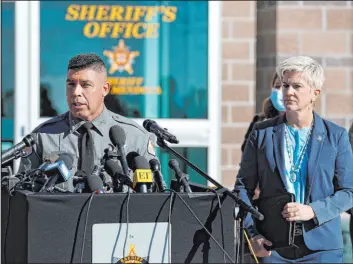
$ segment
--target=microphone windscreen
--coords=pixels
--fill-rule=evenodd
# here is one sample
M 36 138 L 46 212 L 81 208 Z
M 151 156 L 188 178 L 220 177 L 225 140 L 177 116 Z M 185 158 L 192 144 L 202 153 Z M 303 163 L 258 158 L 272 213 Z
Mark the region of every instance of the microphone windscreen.
M 113 177 L 116 173 L 123 174 L 123 171 L 121 167 L 118 162 L 111 159 L 110 159 L 106 161 L 104 167 L 108 174 Z
M 174 159 L 170 159 L 168 163 L 168 164 L 171 169 L 179 167 L 179 162 L 178 161 Z
M 32 133 L 28 135 L 23 139 L 24 144 L 25 142 L 26 147 L 29 147 L 35 144 L 36 142 L 34 138 L 35 138 L 35 134 Z
M 143 125 L 144 128 L 146 129 L 148 122 L 149 124 L 149 119 L 145 119 L 147 120 L 144 120 Z
M 155 122 L 149 119 L 147 119 L 143 122 L 143 126 L 148 132 L 152 132 L 150 130 L 150 126 L 153 125 L 151 124 Z
M 129 168 L 134 171 L 136 169 L 135 164 L 135 163 L 134 159 L 139 156 L 141 156 L 136 152 L 129 152 L 126 157 L 127 163 Z
M 160 170 L 160 162 L 156 159 L 151 159 L 149 162 L 151 169 L 156 170 Z
M 135 165 L 136 169 L 150 169 L 149 163 L 148 162 L 146 158 L 142 156 L 137 156 L 139 157 L 135 157 L 134 160 Z
M 126 140 L 126 135 L 124 131 L 120 126 L 116 125 L 114 126 L 112 126 L 109 131 L 109 136 L 111 141 L 115 146 L 119 145 L 122 146 L 125 144 Z
M 89 187 L 92 192 L 95 191 L 104 189 L 103 188 L 103 182 L 101 178 L 100 177 L 91 175 L 87 177 L 87 182 Z

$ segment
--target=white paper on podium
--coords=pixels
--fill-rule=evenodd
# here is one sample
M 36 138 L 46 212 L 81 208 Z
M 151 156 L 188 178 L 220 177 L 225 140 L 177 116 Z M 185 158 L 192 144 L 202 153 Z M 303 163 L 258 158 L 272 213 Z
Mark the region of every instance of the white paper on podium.
M 123 261 L 133 263 L 171 263 L 171 225 L 168 226 L 168 222 L 152 222 L 148 223 L 128 223 L 128 234 L 126 240 L 126 233 L 127 223 L 114 223 L 94 224 L 92 228 L 92 263 L 123 263 Z M 125 243 L 125 250 L 123 253 L 124 247 Z

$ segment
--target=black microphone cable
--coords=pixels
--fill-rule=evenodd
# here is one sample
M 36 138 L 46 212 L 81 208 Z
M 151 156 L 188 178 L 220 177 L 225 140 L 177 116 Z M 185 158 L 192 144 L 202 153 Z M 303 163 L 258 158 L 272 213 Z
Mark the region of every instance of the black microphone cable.
M 89 199 L 87 207 L 87 210 L 85 219 L 83 235 L 81 250 L 80 263 L 84 263 L 81 261 L 83 260 L 84 248 L 85 241 L 87 229 L 88 218 L 91 206 L 92 201 L 94 196 L 96 192 L 94 190 L 90 195 L 88 199 Z
M 75 233 L 74 238 L 71 255 L 70 262 L 71 263 L 73 263 L 74 259 L 75 252 L 78 234 L 79 228 L 81 222 L 81 218 L 85 208 L 88 203 L 87 209 L 84 227 L 83 241 L 82 243 L 80 260 L 82 264 L 82 262 L 84 249 L 85 235 L 87 231 L 88 214 L 89 214 L 92 201 L 95 194 L 95 192 L 92 192 L 88 198 L 84 203 L 80 211 L 77 221 Z
M 122 183 L 128 187 L 127 189 L 127 193 L 126 212 L 126 234 L 124 242 L 123 251 L 123 256 L 125 256 L 125 252 L 127 241 L 129 229 L 129 206 L 131 194 L 130 189 L 133 193 L 137 193 L 136 192 L 130 185 Z M 118 167 L 117 166 L 113 166 L 114 164 L 115 163 L 111 162 L 108 160 L 106 163 L 105 168 L 109 175 L 114 178 L 115 177 L 117 177 L 117 175 L 115 175 L 119 173 Z M 129 176 L 127 175 L 123 174 L 126 176 Z M 115 245 L 114 248 L 115 250 Z
M 171 189 L 166 189 L 166 191 L 171 191 L 169 192 L 173 193 L 179 198 L 189 211 L 194 217 L 200 225 L 201 226 L 202 226 L 205 231 L 209 236 L 216 244 L 223 253 L 231 262 L 231 263 L 235 263 L 234 261 L 224 249 L 224 242 L 223 223 L 223 217 L 221 217 L 221 224 L 223 248 L 219 243 L 214 237 L 207 229 L 203 223 L 201 221 L 196 215 L 190 207 L 182 197 L 175 191 Z M 217 192 L 218 204 L 219 202 L 220 214 L 221 212 L 221 208 L 219 195 Z M 169 213 L 169 218 L 172 216 L 171 215 L 171 208 L 170 206 Z M 169 219 L 168 223 L 168 226 L 170 223 L 170 219 Z M 171 199 L 172 201 L 172 196 Z M 169 233 L 168 236 L 169 238 Z M 225 256 L 224 259 L 225 261 Z
M 221 229 L 221 233 L 222 243 L 223 248 L 225 248 L 224 235 L 224 227 L 222 211 L 222 207 L 219 193 L 215 190 L 211 188 L 210 187 L 210 191 L 216 194 L 218 202 L 219 209 L 220 213 Z M 224 264 L 225 262 L 226 264 L 226 257 L 223 251 Z
M 126 256 L 125 253 L 126 246 L 127 242 L 129 226 L 129 211 L 130 195 L 131 197 L 130 192 L 128 188 L 127 196 L 126 213 L 126 234 L 124 242 L 123 251 L 123 256 Z
M 172 191 L 170 195 L 169 211 L 168 214 L 168 251 L 170 247 L 171 249 L 171 234 L 170 236 L 171 230 L 170 231 L 171 222 L 171 216 L 173 200 L 173 194 L 176 194 L 176 192 Z M 171 253 L 172 252 L 168 252 L 168 262 L 171 263 L 170 257 Z M 165 191 L 167 190 L 169 189 L 165 189 Z
M 123 258 L 125 255 L 125 250 L 127 241 L 129 224 L 129 206 L 131 194 L 129 191 L 130 190 L 132 190 L 134 192 L 132 188 L 128 189 L 128 190 L 126 198 L 127 202 L 126 203 L 126 236 L 124 241 L 123 252 Z M 111 259 L 115 258 L 114 257 L 114 254 L 116 250 L 118 239 L 122 225 L 120 225 L 117 237 L 115 240 L 115 241 L 112 252 Z M 123 203 L 120 210 L 120 216 L 122 213 L 123 209 L 122 209 L 125 203 L 124 201 Z M 113 261 L 112 259 L 112 263 L 116 263 Z M 122 223 L 122 220 L 119 222 Z M 121 217 L 121 220 L 122 218 L 122 216 Z
M 88 199 L 89 199 L 87 207 L 87 210 L 85 219 L 82 243 L 81 250 L 80 263 L 83 263 L 84 247 L 87 230 L 88 220 L 89 213 L 90 211 L 91 205 L 93 198 L 96 193 L 97 192 L 93 191 Z M 129 220 L 129 208 L 130 196 L 130 192 L 128 188 L 127 196 L 126 215 L 126 224 L 127 222 L 126 231 L 126 235 L 124 243 L 123 252 L 124 256 L 125 254 L 125 250 L 128 236 Z
M 100 171 L 99 166 L 95 165 L 91 175 L 87 176 L 88 187 L 91 191 L 89 198 L 86 215 L 85 219 L 83 235 L 81 251 L 80 263 L 82 263 L 84 251 L 85 242 L 87 230 L 88 220 L 89 214 L 91 207 L 92 201 L 95 194 L 98 193 L 104 192 L 103 182 L 101 178 L 99 176 Z
M 8 229 L 10 218 L 10 209 L 11 209 L 10 205 L 11 201 L 12 193 L 9 192 L 8 196 L 8 213 L 6 219 L 6 223 L 4 233 L 4 260 L 5 264 L 7 263 L 7 241 Z

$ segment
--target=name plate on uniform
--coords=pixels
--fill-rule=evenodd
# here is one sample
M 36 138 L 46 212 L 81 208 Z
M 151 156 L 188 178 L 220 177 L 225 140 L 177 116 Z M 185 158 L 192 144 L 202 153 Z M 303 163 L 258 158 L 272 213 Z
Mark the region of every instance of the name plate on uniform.
M 168 228 L 168 222 L 152 222 L 148 223 L 114 223 L 94 224 L 92 228 L 92 263 L 145 263 L 171 263 L 171 224 Z M 126 233 L 128 227 L 128 234 Z

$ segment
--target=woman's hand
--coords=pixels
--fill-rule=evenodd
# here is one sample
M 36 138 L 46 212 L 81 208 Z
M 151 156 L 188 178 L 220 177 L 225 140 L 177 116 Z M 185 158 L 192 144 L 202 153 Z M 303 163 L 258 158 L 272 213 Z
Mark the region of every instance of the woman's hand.
M 256 256 L 259 257 L 267 257 L 271 255 L 271 251 L 267 251 L 264 246 L 264 245 L 271 246 L 272 244 L 271 242 L 266 239 L 261 235 L 256 235 L 250 239 L 250 242 Z
M 298 203 L 294 202 L 290 203 L 287 203 L 284 208 L 282 212 L 282 216 L 288 221 L 306 221 L 311 219 L 315 217 L 315 214 L 311 206 Z

